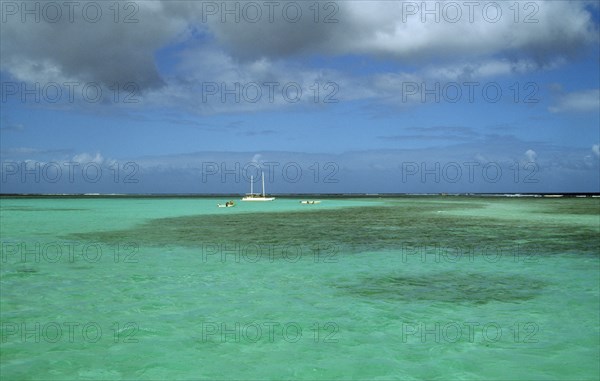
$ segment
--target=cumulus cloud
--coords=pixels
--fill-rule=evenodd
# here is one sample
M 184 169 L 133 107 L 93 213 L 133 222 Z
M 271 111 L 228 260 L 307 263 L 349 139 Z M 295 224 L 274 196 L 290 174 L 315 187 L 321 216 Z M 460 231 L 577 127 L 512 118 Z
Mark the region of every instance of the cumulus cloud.
M 262 160 L 262 155 L 260 154 L 254 154 L 250 162 L 253 163 L 260 163 Z
M 251 61 L 253 70 L 264 72 L 275 61 L 300 54 L 342 55 L 365 55 L 385 57 L 402 62 L 418 63 L 433 58 L 453 60 L 457 57 L 470 60 L 500 57 L 500 61 L 489 61 L 477 64 L 473 69 L 485 75 L 510 70 L 525 70 L 531 66 L 551 65 L 560 57 L 573 55 L 580 47 L 596 38 L 593 21 L 583 2 L 533 2 L 536 23 L 525 23 L 523 17 L 517 23 L 508 3 L 501 3 L 503 16 L 496 22 L 486 21 L 483 15 L 483 4 L 474 9 L 473 20 L 469 19 L 469 9 L 461 7 L 462 16 L 457 22 L 437 21 L 431 16 L 423 22 L 420 10 L 414 15 L 408 11 L 406 2 L 372 1 L 332 2 L 320 3 L 318 15 L 312 3 L 283 1 L 273 10 L 271 21 L 267 7 L 258 2 L 262 15 L 257 22 L 248 22 L 248 11 L 243 14 L 243 8 L 233 12 L 243 16 L 238 21 L 226 12 L 225 7 L 244 7 L 243 3 L 214 2 L 219 9 L 213 12 L 207 8 L 207 2 L 169 1 L 135 2 L 135 9 L 122 9 L 117 21 L 109 3 L 93 3 L 102 5 L 103 17 L 96 23 L 85 21 L 81 11 L 88 2 L 80 2 L 72 22 L 65 15 L 57 22 L 22 22 L 18 16 L 9 16 L 2 22 L 1 67 L 21 81 L 96 81 L 104 84 L 136 82 L 142 90 L 164 86 L 165 74 L 158 71 L 156 58 L 158 49 L 186 42 L 201 57 L 205 67 L 215 60 L 206 49 L 215 46 L 234 62 Z M 289 21 L 296 11 L 287 5 L 299 6 L 302 17 L 296 22 Z M 125 15 L 132 15 L 133 24 L 123 22 Z M 444 2 L 426 5 L 444 7 Z M 419 7 L 424 3 L 408 2 Z
M 522 13 L 516 23 L 510 3 L 500 3 L 502 17 L 496 20 L 488 15 L 493 12 L 484 11 L 485 2 L 474 8 L 472 19 L 468 8 L 459 4 L 460 17 L 448 16 L 444 2 L 429 3 L 394 1 L 360 1 L 334 2 L 336 23 L 313 22 L 310 4 L 303 4 L 303 17 L 300 22 L 292 23 L 281 17 L 276 17 L 275 22 L 262 24 L 213 22 L 210 27 L 217 39 L 230 47 L 233 54 L 243 57 L 279 57 L 308 52 L 340 55 L 353 54 L 364 54 L 381 56 L 411 62 L 418 62 L 424 59 L 438 58 L 469 57 L 474 58 L 499 54 L 509 57 L 527 56 L 533 58 L 541 65 L 550 61 L 557 55 L 573 55 L 582 44 L 594 40 L 594 29 L 590 14 L 582 2 L 531 2 L 530 18 L 527 23 Z M 438 21 L 435 15 L 427 15 L 423 8 L 437 9 Z M 282 10 L 287 2 L 282 2 Z
M 594 144 L 592 147 L 592 151 L 595 155 L 600 157 L 600 145 L 598 144 Z
M 172 14 L 162 13 L 164 6 L 158 2 L 144 2 L 136 3 L 136 8 L 127 11 L 122 8 L 117 22 L 108 2 L 78 2 L 71 19 L 66 7 L 62 9 L 62 15 L 57 22 L 47 22 L 48 11 L 44 12 L 44 3 L 18 4 L 29 9 L 39 8 L 38 14 L 42 15 L 40 23 L 30 16 L 23 23 L 20 11 L 15 15 L 2 15 L 7 18 L 2 23 L 0 62 L 2 68 L 19 80 L 29 82 L 56 82 L 61 83 L 69 81 L 96 82 L 108 86 L 117 83 L 135 82 L 143 89 L 159 86 L 162 81 L 155 64 L 155 52 L 185 30 L 186 22 Z M 99 7 L 101 16 L 97 22 L 91 22 L 95 10 L 89 11 L 86 4 L 94 4 L 94 8 Z M 123 22 L 126 15 L 132 15 L 131 23 Z
M 534 150 L 530 149 L 528 149 L 525 153 L 526 159 L 527 157 L 528 162 L 535 162 L 536 160 L 537 154 Z

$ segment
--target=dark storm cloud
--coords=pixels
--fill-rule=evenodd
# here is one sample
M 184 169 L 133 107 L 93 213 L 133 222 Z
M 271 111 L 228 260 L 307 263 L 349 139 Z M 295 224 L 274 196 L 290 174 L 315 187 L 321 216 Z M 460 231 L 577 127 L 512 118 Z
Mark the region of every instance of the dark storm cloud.
M 492 19 L 488 15 L 492 13 L 485 7 L 488 2 L 477 2 L 471 19 L 469 8 L 458 3 L 462 16 L 454 22 L 443 17 L 449 13 L 443 12 L 444 2 L 439 2 L 438 21 L 435 14 L 423 18 L 423 2 L 385 1 L 381 2 L 371 1 L 327 2 L 330 7 L 325 12 L 323 4 L 316 18 L 314 3 L 284 2 L 275 10 L 273 22 L 252 23 L 244 22 L 235 23 L 211 22 L 209 27 L 218 40 L 230 49 L 230 53 L 235 56 L 256 58 L 266 56 L 275 58 L 304 53 L 315 53 L 328 55 L 363 54 L 386 57 L 407 62 L 417 62 L 425 60 L 455 58 L 459 56 L 476 57 L 497 54 L 514 59 L 525 57 L 534 59 L 540 66 L 544 66 L 556 56 L 572 56 L 585 44 L 596 39 L 594 35 L 597 30 L 584 2 L 543 1 L 529 2 L 528 13 L 522 8 L 518 16 L 509 8 L 512 3 L 500 3 L 500 17 Z M 291 23 L 282 11 L 288 4 L 300 4 L 302 17 Z M 435 3 L 431 2 L 427 6 L 430 10 Z M 326 19 L 325 14 L 332 16 Z
M 482 19 L 481 6 L 475 10 L 473 22 L 465 14 L 458 22 L 423 22 L 419 14 L 407 15 L 407 3 L 399 1 L 318 2 L 319 14 L 315 13 L 314 2 L 280 1 L 272 11 L 261 2 L 257 2 L 262 16 L 255 22 L 249 22 L 244 2 L 170 1 L 146 1 L 141 2 L 91 2 L 102 7 L 102 16 L 97 23 L 86 20 L 81 11 L 89 2 L 79 2 L 72 21 L 65 15 L 57 22 L 35 22 L 30 18 L 23 22 L 22 17 L 3 14 L 0 55 L 1 70 L 23 81 L 79 81 L 98 82 L 106 86 L 134 82 L 142 90 L 159 88 L 168 80 L 169 73 L 159 71 L 157 57 L 161 48 L 185 42 L 187 49 L 198 53 L 186 55 L 198 61 L 184 63 L 188 67 L 206 67 L 206 63 L 215 63 L 213 53 L 232 58 L 231 65 L 238 65 L 243 76 L 246 64 L 263 60 L 267 63 L 283 61 L 295 57 L 295 65 L 288 70 L 299 70 L 307 66 L 297 57 L 361 55 L 383 57 L 402 63 L 425 63 L 433 59 L 442 67 L 460 60 L 505 59 L 532 60 L 542 67 L 552 64 L 556 59 L 570 56 L 582 46 L 596 40 L 597 28 L 584 2 L 528 2 L 536 6 L 535 23 L 516 22 L 507 4 L 503 4 L 503 17 L 496 23 Z M 171 62 L 161 70 L 169 71 L 183 62 Z M 225 5 L 233 9 L 234 15 L 226 14 Z M 114 4 L 118 4 L 121 13 L 115 16 Z M 296 8 L 301 9 L 301 17 L 297 18 Z M 128 4 L 135 4 L 134 8 L 124 8 Z M 175 55 L 175 60 L 185 59 Z M 422 2 L 409 2 L 418 5 Z
M 73 10 L 72 19 L 67 8 L 62 8 L 62 16 L 55 22 L 49 22 L 45 17 L 43 1 L 34 3 L 17 3 L 19 7 L 28 7 L 35 10 L 35 3 L 40 7 L 40 22 L 36 22 L 34 15 L 26 15 L 23 19 L 20 11 L 16 16 L 6 15 L 2 23 L 1 52 L 2 71 L 7 71 L 20 80 L 29 82 L 44 81 L 75 81 L 98 82 L 105 86 L 134 82 L 142 89 L 160 86 L 163 82 L 156 68 L 155 57 L 156 50 L 172 40 L 177 33 L 184 29 L 185 23 L 161 13 L 159 3 L 146 2 L 126 11 L 122 7 L 117 17 L 110 7 L 116 3 L 100 2 L 89 2 L 95 6 L 88 9 L 100 9 L 101 17 L 89 10 L 87 17 L 83 12 L 88 2 L 82 2 Z M 132 22 L 125 22 L 125 16 L 131 16 L 126 20 Z

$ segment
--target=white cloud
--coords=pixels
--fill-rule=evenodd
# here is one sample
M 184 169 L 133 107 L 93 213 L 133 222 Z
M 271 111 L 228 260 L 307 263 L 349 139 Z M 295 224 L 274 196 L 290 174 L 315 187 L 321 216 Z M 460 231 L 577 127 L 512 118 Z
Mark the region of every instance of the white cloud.
M 260 164 L 260 163 L 262 160 L 262 155 L 260 154 L 256 154 L 252 157 L 251 162 L 252 163 L 256 163 Z
M 93 163 L 97 164 L 101 164 L 105 161 L 103 157 L 99 152 L 94 155 L 87 153 L 81 153 L 72 157 L 72 161 L 77 163 L 84 164 Z
M 600 112 L 600 89 L 593 89 L 591 90 L 584 90 L 565 94 L 560 97 L 555 105 L 549 108 L 549 111 L 554 113 L 567 112 Z
M 527 157 L 528 162 L 535 162 L 536 160 L 537 154 L 534 150 L 530 149 L 529 149 L 525 152 L 525 156 Z
M 47 164 L 45 162 L 36 160 L 28 159 L 24 161 L 25 165 L 25 169 L 34 171 L 39 172 L 41 167 L 43 167 Z
M 600 157 L 600 145 L 598 144 L 594 144 L 592 147 L 592 151 L 595 155 Z

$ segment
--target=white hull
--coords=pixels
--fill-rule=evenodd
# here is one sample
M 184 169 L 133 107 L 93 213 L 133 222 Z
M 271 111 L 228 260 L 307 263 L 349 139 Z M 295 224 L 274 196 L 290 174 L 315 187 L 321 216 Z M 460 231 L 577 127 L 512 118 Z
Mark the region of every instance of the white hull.
M 273 201 L 276 197 L 266 197 L 265 195 L 264 178 L 264 172 L 262 175 L 262 195 L 258 194 L 254 194 L 253 189 L 253 178 L 251 175 L 251 192 L 247 196 L 242 198 L 242 201 L 259 202 L 269 201 Z

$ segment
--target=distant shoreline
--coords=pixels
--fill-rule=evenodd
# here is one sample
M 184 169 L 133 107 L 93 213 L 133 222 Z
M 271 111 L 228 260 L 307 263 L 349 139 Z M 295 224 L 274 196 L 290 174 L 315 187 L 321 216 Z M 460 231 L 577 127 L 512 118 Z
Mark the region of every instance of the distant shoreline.
M 420 197 L 484 197 L 525 198 L 529 197 L 538 198 L 553 198 L 600 197 L 600 193 L 588 193 L 584 192 L 582 193 L 446 193 L 425 193 L 421 194 L 413 193 L 380 193 L 376 194 L 372 193 L 327 193 L 323 194 L 319 193 L 289 194 L 272 194 L 272 196 L 285 199 L 312 198 L 323 198 L 327 199 L 346 198 L 397 198 Z M 23 194 L 0 193 L 0 198 L 238 198 L 244 196 L 239 194 L 180 194 L 176 193 L 172 194 L 89 194 Z

